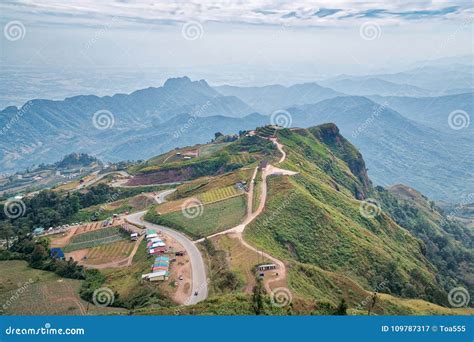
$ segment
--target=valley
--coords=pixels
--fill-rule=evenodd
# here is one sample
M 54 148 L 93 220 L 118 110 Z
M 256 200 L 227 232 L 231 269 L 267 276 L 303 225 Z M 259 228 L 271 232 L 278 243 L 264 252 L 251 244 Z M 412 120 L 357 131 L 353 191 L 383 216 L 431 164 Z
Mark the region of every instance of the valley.
M 393 210 L 408 210 L 396 201 L 389 202 L 382 187 L 374 188 L 368 177 L 362 155 L 340 133 L 333 123 L 307 129 L 266 126 L 219 139 L 230 139 L 224 144 L 220 140 L 197 147 L 171 151 L 143 162 L 130 165 L 114 177 L 95 175 L 81 186 L 52 190 L 58 200 L 68 203 L 71 196 L 79 196 L 80 203 L 100 190 L 108 194 L 78 211 L 84 222 L 56 228 L 34 237 L 21 235 L 4 257 L 15 258 L 26 254 L 28 245 L 47 244 L 48 248 L 61 248 L 67 258 L 75 261 L 68 266 L 78 271 L 80 300 L 91 301 L 94 290 L 106 288 L 113 293 L 112 314 L 121 314 L 123 309 L 130 314 L 168 314 L 176 310 L 181 314 L 283 314 L 332 314 L 342 300 L 348 304 L 348 314 L 359 314 L 370 311 L 374 314 L 451 314 L 472 313 L 470 308 L 449 308 L 446 291 L 459 282 L 472 289 L 472 279 L 462 276 L 472 265 L 472 247 L 461 241 L 472 240 L 472 233 L 455 223 L 444 228 L 444 214 L 440 209 L 431 223 L 437 234 L 455 245 L 464 243 L 463 254 L 454 255 L 450 248 L 444 251 L 463 272 L 443 272 L 443 267 L 429 251 L 434 240 L 431 234 L 421 236 L 410 221 L 404 221 Z M 164 254 L 170 257 L 169 275 L 159 282 L 143 280 L 154 258 L 147 246 L 151 232 L 167 244 Z M 373 196 L 380 203 L 374 214 L 364 214 L 366 201 Z M 45 196 L 47 192 L 24 197 L 26 214 L 35 207 L 36 196 Z M 256 309 L 253 298 L 261 295 L 264 303 Z M 52 262 L 44 255 L 38 267 Z M 433 211 L 429 204 L 423 204 L 422 211 Z M 97 219 L 89 223 L 85 212 Z M 402 188 L 388 189 L 402 195 Z M 180 177 L 170 179 L 169 170 Z M 130 241 L 131 233 L 137 233 L 137 239 Z M 282 306 L 272 304 L 276 300 L 283 300 Z M 143 174 L 150 180 L 143 184 Z

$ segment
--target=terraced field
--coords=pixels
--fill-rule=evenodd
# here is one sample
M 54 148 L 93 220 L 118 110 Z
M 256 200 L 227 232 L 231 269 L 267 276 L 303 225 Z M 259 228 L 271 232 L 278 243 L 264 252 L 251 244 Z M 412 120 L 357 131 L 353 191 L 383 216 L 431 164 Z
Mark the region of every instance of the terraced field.
M 204 203 L 208 203 L 220 201 L 228 198 L 240 195 L 243 193 L 243 190 L 239 190 L 234 186 L 231 185 L 223 188 L 211 190 L 206 192 L 199 195 L 198 198 L 200 200 Z
M 124 259 L 128 257 L 132 251 L 135 244 L 135 242 L 124 240 L 120 241 L 103 245 L 89 249 L 86 255 L 88 265 L 97 265 L 107 263 L 118 260 Z
M 257 134 L 262 137 L 270 137 L 275 135 L 276 131 L 277 130 L 273 127 L 269 126 L 264 126 L 266 127 L 261 127 L 256 129 Z
M 91 248 L 106 244 L 109 244 L 118 241 L 123 240 L 127 237 L 122 233 L 120 232 L 119 227 L 111 227 L 80 234 L 72 237 L 70 242 L 64 249 L 65 252 L 71 252 L 77 250 Z
M 231 162 L 234 163 L 239 163 L 243 165 L 246 165 L 250 163 L 254 160 L 249 153 L 238 153 L 240 154 L 231 155 Z

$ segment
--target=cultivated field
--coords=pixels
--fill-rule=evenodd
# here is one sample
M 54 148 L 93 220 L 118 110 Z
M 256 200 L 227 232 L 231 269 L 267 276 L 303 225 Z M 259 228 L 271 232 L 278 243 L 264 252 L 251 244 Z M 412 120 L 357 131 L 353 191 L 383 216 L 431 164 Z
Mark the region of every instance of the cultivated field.
M 64 252 L 71 252 L 77 250 L 91 248 L 106 244 L 109 244 L 118 241 L 123 240 L 127 237 L 122 233 L 120 232 L 119 227 L 108 227 L 87 232 L 77 235 L 77 234 L 72 237 L 69 244 L 64 248 Z
M 0 301 L 3 314 L 10 315 L 80 315 L 107 314 L 123 312 L 123 309 L 104 307 L 105 308 L 97 307 L 82 300 L 78 294 L 78 290 L 81 284 L 80 280 L 67 279 L 62 278 L 51 272 L 36 270 L 29 267 L 25 261 L 0 261 Z
M 238 190 L 235 186 L 231 185 L 226 187 L 212 190 L 198 195 L 198 199 L 199 199 L 204 203 L 210 203 L 219 201 L 232 197 L 237 196 L 242 194 L 243 192 L 242 190 Z
M 94 231 L 100 229 L 102 225 L 102 221 L 98 221 L 96 222 L 92 222 L 85 225 L 80 226 L 76 231 L 75 234 L 87 233 L 88 232 Z
M 86 258 L 83 263 L 87 265 L 99 265 L 113 262 L 122 260 L 128 257 L 131 253 L 134 247 L 136 242 L 125 240 L 116 242 L 102 245 L 88 249 L 82 250 L 78 250 L 71 253 L 75 260 Z M 76 257 L 80 256 L 80 258 Z
M 237 154 L 234 155 L 231 155 L 231 162 L 234 163 L 239 163 L 243 165 L 249 164 L 250 163 L 254 161 L 254 160 L 249 153 L 245 152 Z
M 196 209 L 197 214 L 188 215 L 184 215 L 181 210 L 169 213 L 159 216 L 160 223 L 183 231 L 194 238 L 201 238 L 237 225 L 243 220 L 246 214 L 246 201 L 245 196 L 237 196 L 228 199 L 199 207 Z
M 233 172 L 218 176 L 214 177 L 202 177 L 192 181 L 185 184 L 180 185 L 177 190 L 169 199 L 178 198 L 182 198 L 196 196 L 209 191 L 216 190 L 230 186 L 234 186 L 238 182 L 246 181 L 248 183 L 250 180 L 253 173 L 254 169 L 241 169 Z

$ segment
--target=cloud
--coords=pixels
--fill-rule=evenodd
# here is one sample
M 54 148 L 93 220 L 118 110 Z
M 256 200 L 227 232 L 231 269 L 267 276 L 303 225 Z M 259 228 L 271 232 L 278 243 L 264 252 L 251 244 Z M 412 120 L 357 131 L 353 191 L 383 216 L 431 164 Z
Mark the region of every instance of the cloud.
M 333 15 L 334 14 L 343 10 L 339 9 L 321 8 L 316 12 L 314 13 L 314 17 L 315 16 L 322 18 Z
M 297 26 L 340 27 L 346 25 L 359 25 L 361 20 L 374 19 L 395 24 L 405 21 L 411 22 L 428 18 L 437 19 L 457 19 L 473 15 L 473 6 L 471 1 L 450 1 L 448 7 L 444 1 L 425 1 L 407 2 L 384 1 L 370 2 L 336 1 L 325 0 L 317 1 L 259 0 L 247 1 L 210 1 L 204 2 L 195 0 L 185 1 L 165 1 L 143 0 L 139 2 L 119 0 L 103 2 L 92 0 L 76 0 L 72 2 L 53 0 L 46 1 L 32 0 L 6 1 L 0 4 L 3 20 L 15 20 L 24 18 L 34 23 L 44 23 L 49 21 L 53 24 L 61 23 L 67 25 L 101 25 L 112 18 L 120 18 L 120 25 L 157 25 L 179 23 L 190 21 L 272 25 L 287 24 Z

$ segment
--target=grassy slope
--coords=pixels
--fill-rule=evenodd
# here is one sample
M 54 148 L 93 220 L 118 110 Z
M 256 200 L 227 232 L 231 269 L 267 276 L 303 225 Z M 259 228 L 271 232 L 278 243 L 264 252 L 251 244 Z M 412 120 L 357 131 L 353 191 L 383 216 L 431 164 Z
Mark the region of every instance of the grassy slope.
M 290 263 L 289 281 L 291 286 L 299 296 L 328 301 L 334 305 L 341 296 L 350 297 L 343 286 L 340 294 L 335 297 L 334 286 L 323 286 L 330 278 L 323 276 L 320 272 L 331 272 L 333 279 L 347 278 L 355 284 L 355 288 L 371 289 L 387 278 L 391 281 L 387 286 L 393 291 L 409 283 L 419 288 L 430 288 L 430 292 L 443 293 L 435 278 L 437 272 L 421 253 L 420 242 L 404 229 L 398 226 L 384 213 L 373 218 L 365 218 L 359 214 L 359 202 L 353 198 L 361 190 L 368 190 L 358 177 L 354 176 L 348 166 L 334 155 L 322 144 L 318 142 L 307 131 L 302 135 L 284 130 L 280 137 L 280 141 L 285 144 L 288 155 L 283 167 L 300 170 L 300 175 L 293 177 L 270 177 L 268 202 L 265 210 L 246 230 L 246 238 L 255 245 Z M 348 298 L 350 303 L 362 296 L 354 294 L 354 298 Z M 390 309 L 381 312 L 396 312 L 395 308 Z M 413 278 L 413 270 L 416 270 L 417 278 Z M 299 272 L 291 271 L 297 265 Z M 315 272 L 315 265 L 319 271 Z
M 108 314 L 119 313 L 123 311 L 122 309 L 103 307 L 97 307 L 93 305 L 89 305 L 79 297 L 78 290 L 82 281 L 62 278 L 51 272 L 43 271 L 30 268 L 25 261 L 0 261 L 0 302 L 9 304 L 4 310 L 4 314 L 13 315 L 80 315 L 88 308 L 88 314 Z M 24 289 L 17 298 L 8 302 L 17 292 L 22 287 Z
M 152 210 L 147 213 L 146 220 L 159 224 L 171 227 L 184 232 L 193 238 L 201 238 L 237 225 L 243 220 L 246 212 L 246 201 L 244 196 L 237 196 L 225 200 L 210 204 L 204 205 L 201 209 L 202 214 L 192 218 L 186 217 L 181 210 L 159 216 Z

